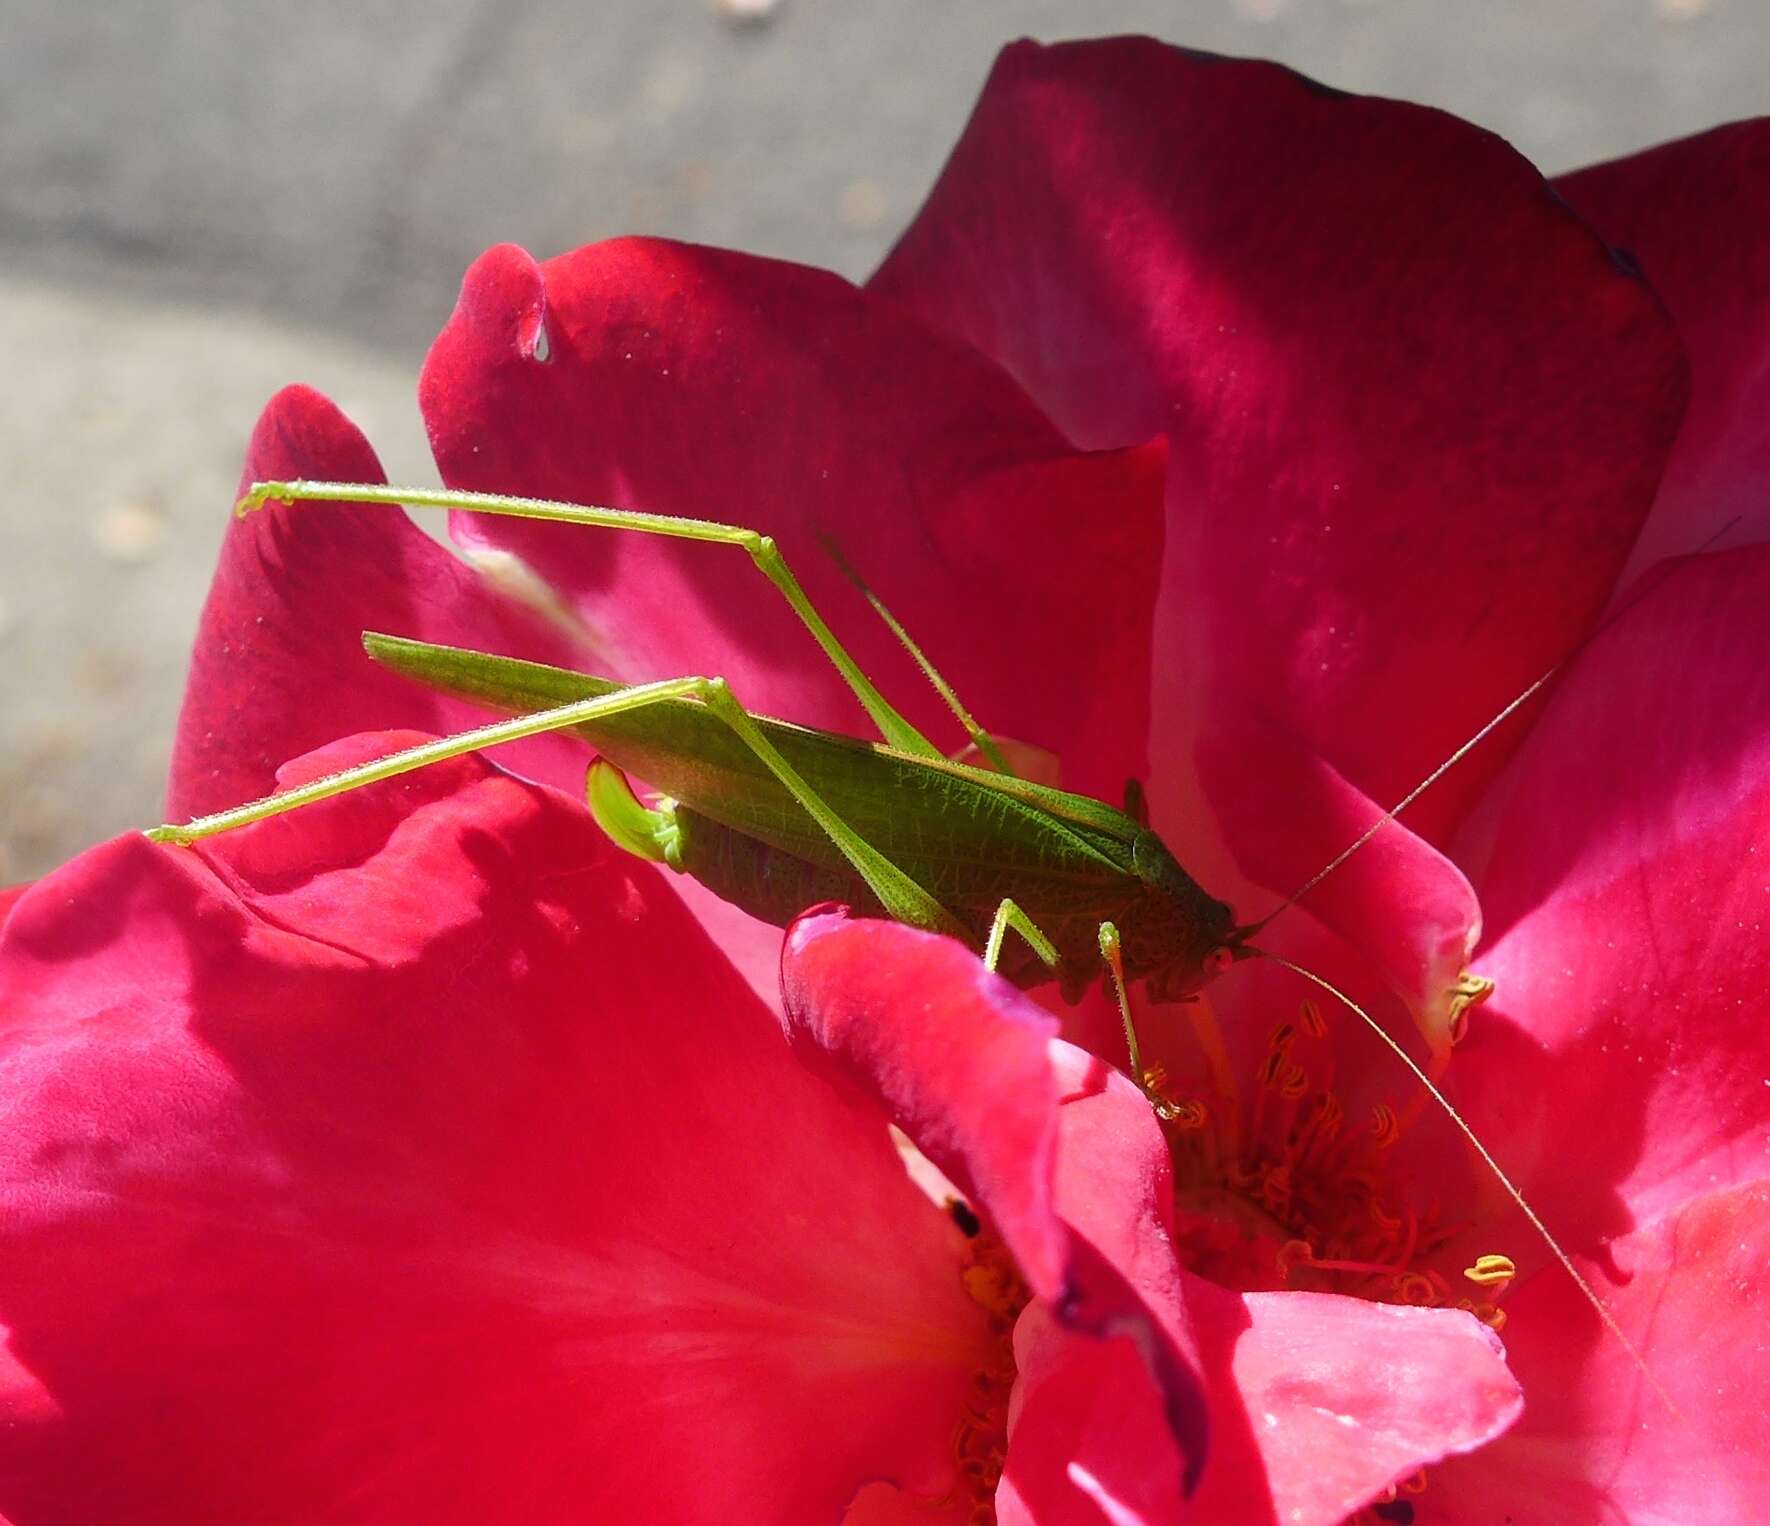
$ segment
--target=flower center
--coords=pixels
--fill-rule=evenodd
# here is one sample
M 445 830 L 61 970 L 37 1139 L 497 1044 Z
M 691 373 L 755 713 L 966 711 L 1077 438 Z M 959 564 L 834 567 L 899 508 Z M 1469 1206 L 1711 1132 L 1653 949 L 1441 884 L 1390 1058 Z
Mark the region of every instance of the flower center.
M 1493 1302 L 1513 1273 L 1505 1257 L 1483 1257 L 1455 1280 L 1432 1264 L 1464 1225 L 1449 1222 L 1436 1198 L 1421 1205 L 1394 1149 L 1420 1110 L 1421 1097 L 1399 1107 L 1383 1100 L 1359 1116 L 1350 1116 L 1336 1087 L 1335 1058 L 1326 1021 L 1315 1001 L 1302 1001 L 1295 1018 L 1277 1023 L 1250 1078 L 1238 1079 L 1205 995 L 1187 1005 L 1199 1043 L 1203 1071 L 1177 1086 L 1157 1074 L 1148 1078 L 1174 1105 L 1160 1110 L 1174 1165 L 1177 1249 L 1186 1266 L 1222 1285 L 1242 1290 L 1304 1289 L 1342 1293 L 1390 1303 L 1462 1307 L 1497 1329 L 1505 1318 Z M 1470 1297 L 1469 1282 L 1484 1296 Z

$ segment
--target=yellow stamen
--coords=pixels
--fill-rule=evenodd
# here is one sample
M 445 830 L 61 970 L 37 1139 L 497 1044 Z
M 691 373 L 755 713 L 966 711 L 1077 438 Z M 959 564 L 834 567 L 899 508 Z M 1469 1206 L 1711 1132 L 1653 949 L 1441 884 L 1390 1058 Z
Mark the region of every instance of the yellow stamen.
M 1451 997 L 1447 1020 L 1448 1043 L 1454 1048 L 1463 1041 L 1467 1033 L 1469 1015 L 1472 1009 L 1487 1000 L 1495 988 L 1494 980 L 1474 975 L 1465 969 L 1449 992 Z
M 1500 1254 L 1489 1253 L 1478 1256 L 1474 1265 L 1463 1270 L 1463 1277 L 1478 1285 L 1502 1289 L 1516 1277 L 1516 1265 L 1510 1258 Z

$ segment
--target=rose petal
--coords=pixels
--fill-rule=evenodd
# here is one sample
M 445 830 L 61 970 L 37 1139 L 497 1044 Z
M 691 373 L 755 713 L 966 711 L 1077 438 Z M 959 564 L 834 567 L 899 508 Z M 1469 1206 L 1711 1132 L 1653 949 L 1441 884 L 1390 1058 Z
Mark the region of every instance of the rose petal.
M 1511 1427 L 1524 1406 L 1519 1386 L 1508 1370 L 1500 1341 L 1471 1315 L 1455 1310 L 1409 1308 L 1315 1293 L 1254 1293 L 1237 1296 L 1194 1278 L 1187 1295 L 1212 1381 L 1213 1410 L 1219 1444 L 1195 1504 L 1200 1523 L 1256 1522 L 1265 1519 L 1330 1526 L 1427 1465 L 1482 1446 Z M 1277 1508 L 1271 1518 L 1248 1512 L 1244 1502 L 1269 1497 Z
M 821 1062 L 885 1104 L 895 1121 L 940 1170 L 986 1209 L 1035 1294 L 1060 1302 L 1070 1294 L 1069 1244 L 1053 1208 L 1052 1183 L 1057 1126 L 1056 1085 L 1046 1048 L 1056 1020 L 984 969 L 975 956 L 956 942 L 885 921 L 851 919 L 846 908 L 814 908 L 792 925 L 782 951 L 781 978 L 789 1036 L 810 1064 Z
M 1158 1526 L 1187 1519 L 1182 1458 L 1164 1421 L 1161 1394 L 1134 1343 L 1126 1338 L 1103 1340 L 1079 1334 L 1060 1323 L 1045 1306 L 1033 1305 L 1022 1316 L 1015 1330 L 1015 1353 L 1019 1376 L 1006 1467 L 996 1500 L 1000 1526 L 1046 1526 L 1058 1522 L 1095 1523 L 1103 1518 L 1114 1526 Z
M 863 669 L 938 745 L 957 747 L 964 735 L 817 539 L 831 536 L 988 727 L 1061 753 L 1070 787 L 1116 795 L 1146 768 L 1149 621 L 1159 557 L 1161 448 L 1079 456 L 1010 379 L 983 357 L 821 271 L 722 251 L 637 239 L 595 245 L 541 265 L 511 246 L 490 251 L 469 272 L 456 313 L 428 357 L 420 393 L 441 472 L 452 485 L 716 519 L 767 530 Z M 624 678 L 719 672 L 750 708 L 848 732 L 874 734 L 838 678 L 781 600 L 738 550 L 562 526 L 461 516 L 457 537 L 517 550 L 607 636 Z
M 1474 966 L 1499 984 L 1451 1069 L 1468 1116 L 1571 1249 L 1588 1248 L 1701 1192 L 1764 1174 L 1770 1165 L 1770 1033 L 1760 1016 L 1769 873 L 1762 852 L 1770 827 L 1770 548 L 1750 547 L 1667 566 L 1664 581 L 1599 638 L 1569 674 L 1464 849 L 1495 935 Z
M 1096 1087 L 1109 1072 L 1099 1060 L 1052 1039 L 1055 1021 L 956 942 L 887 922 L 849 920 L 845 908 L 819 908 L 793 924 L 782 955 L 782 987 L 789 1028 L 797 1047 L 820 1056 L 864 1095 L 877 1100 L 918 1147 L 987 1214 L 1031 1289 L 1067 1327 L 1116 1344 L 1128 1341 L 1152 1381 L 1144 1396 L 1159 1406 L 1168 1448 L 1177 1448 L 1188 1488 L 1204 1460 L 1205 1424 L 1181 1310 L 1153 1307 L 1147 1293 L 1160 1283 L 1159 1259 L 1166 1255 L 1170 1280 L 1176 1274 L 1169 1245 L 1149 1241 L 1146 1222 L 1154 1206 L 1143 1174 L 1096 1157 L 1088 1167 L 1090 1191 L 1072 1195 L 1077 1225 L 1060 1216 L 1053 1196 L 1059 1084 L 1084 1073 Z M 1060 1412 L 1035 1423 L 1039 1451 L 1061 1434 L 1077 1445 L 1116 1433 L 1084 1415 Z M 1176 1456 L 1172 1450 L 1154 1458 L 1140 1451 L 1128 1461 L 1160 1478 Z M 1120 1358 L 1062 1346 L 1092 1372 L 1099 1361 L 1115 1371 Z M 1049 1366 L 1066 1367 L 1066 1357 L 1045 1347 Z M 1123 1470 L 1095 1469 L 1109 1488 Z M 1082 1378 L 1055 1378 L 1065 1394 Z
M 1604 1296 L 1679 1413 L 1675 1417 L 1620 1344 L 1603 1329 L 1570 1282 L 1553 1267 L 1528 1280 L 1508 1301 L 1507 1347 L 1531 1400 L 1523 1422 L 1496 1446 L 1434 1472 L 1422 1505 L 1434 1526 L 1486 1526 L 1493 1521 L 1744 1522 L 1758 1518 L 1770 1489 L 1762 1419 L 1770 1410 L 1770 1344 L 1765 1335 L 1764 1267 L 1770 1263 L 1770 1185 L 1760 1182 L 1696 1198 L 1658 1222 L 1613 1242 L 1609 1251 L 1621 1278 Z
M 5 1211 L 0 1214 L 0 1317 L 11 1330 L 10 1358 L 52 1401 L 0 1433 L 0 1510 L 36 1526 L 95 1521 L 335 1522 L 832 1518 L 869 1478 L 937 1494 L 952 1482 L 951 1430 L 988 1332 L 960 1281 L 959 1231 L 908 1182 L 876 1119 L 804 1075 L 777 1028 L 648 868 L 622 858 L 561 798 L 462 759 L 185 851 L 124 838 L 93 851 L 25 893 L 0 936 Z M 312 762 L 332 767 L 400 740 L 374 735 Z
M 558 633 L 502 595 L 396 511 L 326 504 L 268 507 L 230 525 L 200 623 L 175 744 L 167 809 L 177 819 L 234 806 L 269 792 L 277 765 L 337 737 L 361 730 L 404 726 L 444 732 L 466 729 L 489 719 L 483 711 L 434 695 L 372 664 L 360 646 L 364 628 L 554 662 L 573 661 Z M 242 471 L 241 491 L 257 480 L 311 479 L 382 483 L 383 471 L 365 438 L 325 397 L 296 385 L 274 396 L 257 423 Z M 516 745 L 501 754 L 503 761 L 568 788 L 580 789 L 588 754 L 581 746 L 546 737 Z
M 1079 442 L 1112 445 L 1170 430 L 1169 541 L 1158 622 L 1153 804 L 1162 834 L 1217 893 L 1246 900 L 1247 872 L 1238 884 L 1239 838 L 1262 815 L 1332 818 L 1344 787 L 1391 803 L 1573 644 L 1606 600 L 1656 488 L 1682 409 L 1685 378 L 1676 338 L 1654 298 L 1503 142 L 1437 111 L 1331 92 L 1279 67 L 1192 55 L 1142 39 L 1007 49 L 927 206 L 870 286 L 997 355 Z M 1503 760 L 1509 740 L 1496 738 L 1436 787 L 1408 818 L 1415 831 L 1438 842 Z M 1271 767 L 1256 753 L 1225 772 L 1198 756 L 1219 726 L 1238 740 L 1240 718 L 1289 730 L 1297 756 Z M 1367 905 L 1330 878 L 1311 905 L 1356 943 Z M 1263 890 L 1287 894 L 1324 861 L 1302 841 L 1288 865 L 1259 858 Z M 1445 931 L 1433 925 L 1405 965 L 1433 965 Z
M 1770 237 L 1770 119 L 1738 123 L 1561 177 L 1554 186 L 1609 239 L 1627 248 L 1670 310 L 1692 363 L 1691 404 L 1653 510 L 1629 561 L 1630 576 L 1666 556 L 1694 552 L 1731 520 L 1740 520 L 1715 546 L 1770 538 Z

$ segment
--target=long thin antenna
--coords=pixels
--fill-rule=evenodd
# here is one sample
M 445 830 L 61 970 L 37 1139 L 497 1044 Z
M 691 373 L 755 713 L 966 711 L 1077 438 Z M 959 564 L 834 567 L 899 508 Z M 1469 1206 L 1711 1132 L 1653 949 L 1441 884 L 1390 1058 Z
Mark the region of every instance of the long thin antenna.
M 1402 1062 L 1469 1143 L 1496 1180 L 1528 1220 L 1599 1317 L 1606 1330 L 1620 1343 L 1669 1412 L 1687 1428 L 1690 1422 L 1652 1372 L 1648 1364 L 1555 1237 L 1468 1124 L 1426 1072 L 1367 1011 L 1324 977 L 1279 955 L 1249 947 L 1248 952 L 1267 959 L 1317 985 L 1355 1013 Z
M 1632 593 L 1566 653 L 1511 700 L 1357 838 L 1263 918 L 1241 930 L 1250 937 L 1267 927 L 1278 915 L 1293 906 L 1353 856 L 1545 686 L 1560 671 L 1603 633 L 1659 586 L 1661 579 L 1643 579 Z M 1712 533 L 1703 543 L 1685 555 L 1696 556 L 1706 552 L 1740 522 L 1742 515 L 1736 515 Z

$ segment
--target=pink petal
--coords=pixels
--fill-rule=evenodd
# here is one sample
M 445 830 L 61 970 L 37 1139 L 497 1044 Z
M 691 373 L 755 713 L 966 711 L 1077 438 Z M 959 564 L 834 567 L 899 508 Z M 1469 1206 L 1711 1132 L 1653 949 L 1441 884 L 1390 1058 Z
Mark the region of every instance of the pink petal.
M 1219 894 L 1288 893 L 1325 861 L 1312 839 L 1241 861 L 1241 843 L 1268 817 L 1308 821 L 1341 815 L 1346 789 L 1388 805 L 1570 646 L 1604 603 L 1651 501 L 1681 413 L 1685 383 L 1677 340 L 1656 301 L 1506 144 L 1441 112 L 1332 92 L 1278 67 L 1192 55 L 1142 39 L 1006 49 L 930 201 L 871 286 L 996 355 L 1080 443 L 1114 445 L 1170 430 L 1169 538 L 1157 632 L 1154 807 L 1164 836 Z M 1409 818 L 1415 831 L 1437 842 L 1505 756 L 1503 739 L 1454 772 Z M 1336 875 L 1310 904 L 1355 943 L 1369 935 L 1369 892 Z M 1436 868 L 1445 880 L 1428 898 L 1446 906 L 1465 893 L 1447 867 L 1422 856 L 1389 892 L 1387 923 L 1405 926 L 1411 897 Z M 1440 959 L 1447 930 L 1433 920 L 1409 953 L 1385 958 L 1395 984 Z M 1273 761 L 1238 750 L 1252 728 L 1289 732 L 1288 754 Z
M 1691 360 L 1692 402 L 1651 516 L 1630 559 L 1631 574 L 1664 557 L 1694 551 L 1730 520 L 1740 520 L 1716 545 L 1770 539 L 1770 235 L 1770 119 L 1728 126 L 1559 178 L 1555 187 L 1610 240 L 1627 248 L 1670 310 Z
M 1529 1191 L 1535 1206 L 1574 1248 L 1590 1248 L 1701 1193 L 1770 1171 L 1770 1030 L 1762 1020 L 1762 965 L 1770 880 L 1762 849 L 1770 830 L 1770 547 L 1750 547 L 1669 566 L 1665 580 L 1602 636 L 1571 671 L 1497 794 L 1492 814 L 1465 846 L 1495 937 L 1474 967 L 1498 982 L 1451 1071 L 1472 1122 Z
M 374 665 L 363 653 L 359 637 L 365 628 L 559 663 L 571 657 L 556 633 L 490 587 L 402 515 L 388 510 L 328 505 L 271 506 L 230 525 L 196 638 L 169 782 L 168 811 L 179 818 L 221 809 L 268 793 L 278 764 L 355 730 L 408 726 L 447 733 L 486 721 L 486 713 L 430 694 Z M 271 400 L 256 426 L 242 472 L 241 491 L 257 480 L 309 479 L 380 483 L 386 479 L 365 437 L 325 398 L 307 387 L 291 386 Z M 569 788 L 580 788 L 588 755 L 582 747 L 547 738 L 506 749 L 501 760 Z
M 1218 1449 L 1196 1502 L 1196 1520 L 1214 1525 L 1268 1520 L 1329 1526 L 1426 1466 L 1482 1446 L 1509 1429 L 1524 1406 L 1519 1385 L 1508 1370 L 1500 1341 L 1471 1315 L 1455 1310 L 1407 1308 L 1320 1293 L 1255 1293 L 1237 1296 L 1196 1279 L 1189 1286 L 1189 1300 L 1212 1379 Z M 1250 1511 L 1245 1502 L 1269 1496 L 1275 1508 L 1270 1516 Z
M 420 393 L 439 466 L 450 484 L 755 525 L 776 537 L 807 592 L 864 669 L 943 748 L 965 740 L 919 673 L 818 542 L 829 534 L 989 728 L 1061 753 L 1069 786 L 1118 797 L 1126 778 L 1146 771 L 1149 628 L 1160 550 L 1160 448 L 1079 456 L 1017 386 L 982 356 L 821 271 L 720 251 L 634 238 L 588 247 L 540 266 L 515 247 L 494 248 L 469 271 L 456 313 L 428 357 Z M 454 531 L 467 542 L 512 548 L 543 574 L 608 641 L 619 677 L 720 673 L 750 708 L 849 732 L 873 732 L 809 637 L 740 550 L 601 531 L 463 516 Z
M 1056 1083 L 1046 1051 L 1056 1020 L 991 974 L 961 944 L 884 921 L 851 919 L 846 908 L 814 908 L 795 922 L 782 949 L 781 976 L 789 1035 L 810 1063 L 821 1062 L 885 1103 L 897 1123 L 950 1179 L 984 1206 L 1035 1294 L 1061 1301 L 1071 1294 L 1068 1239 L 1054 1212 L 1052 1185 L 1057 1128 Z
M 937 1494 L 952 1479 L 951 1431 L 986 1332 L 960 1281 L 959 1231 L 908 1182 L 873 1113 L 806 1077 L 777 1028 L 648 868 L 621 857 L 561 798 L 463 759 L 184 852 L 126 837 L 93 851 L 25 893 L 0 937 L 5 1211 L 0 1214 L 0 1320 L 11 1329 L 10 1368 L 40 1386 L 40 1403 L 0 1434 L 0 1510 L 25 1522 L 435 1522 L 833 1518 L 869 1478 Z M 307 763 L 332 768 L 400 740 L 372 735 Z
M 1674 1416 L 1618 1342 L 1605 1331 L 1565 1277 L 1552 1268 L 1534 1277 L 1508 1301 L 1507 1347 L 1531 1398 L 1523 1423 L 1494 1447 L 1432 1474 L 1421 1520 L 1476 1526 L 1507 1519 L 1633 1523 L 1744 1522 L 1758 1519 L 1770 1494 L 1770 1455 L 1764 1446 L 1763 1421 L 1770 1408 L 1770 1352 L 1763 1270 L 1770 1261 L 1770 1185 L 1759 1182 L 1697 1197 L 1663 1219 L 1612 1243 L 1609 1252 L 1621 1276 L 1605 1297 L 1680 1415 Z

